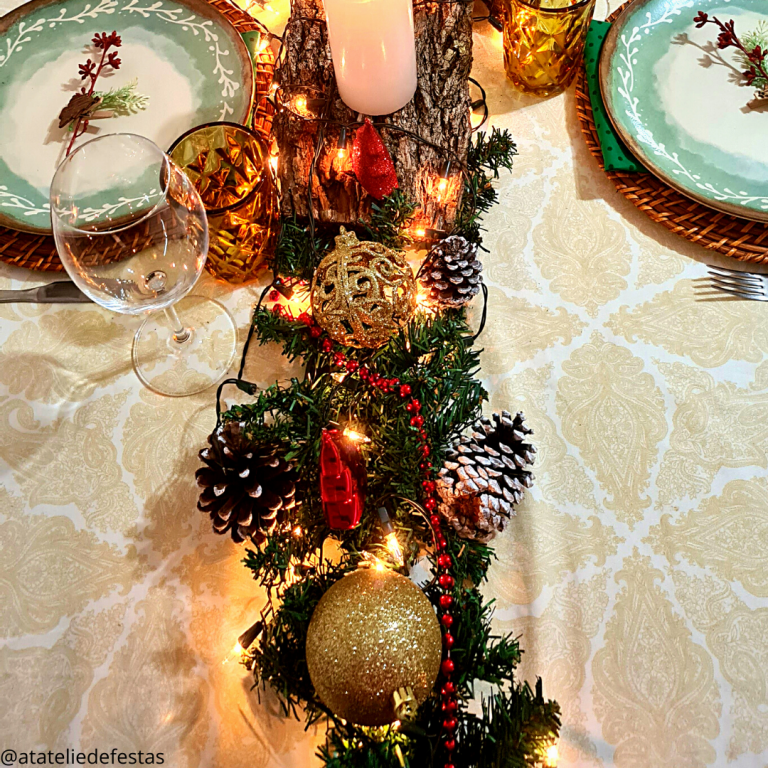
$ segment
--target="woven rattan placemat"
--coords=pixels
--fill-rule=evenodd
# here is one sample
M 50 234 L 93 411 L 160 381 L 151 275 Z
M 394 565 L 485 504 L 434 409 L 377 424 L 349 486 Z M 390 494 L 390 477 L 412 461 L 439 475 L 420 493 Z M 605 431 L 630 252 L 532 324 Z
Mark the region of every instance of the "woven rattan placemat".
M 728 215 L 702 205 L 681 194 L 650 173 L 645 174 L 604 171 L 621 194 L 652 219 L 683 238 L 741 261 L 758 262 L 768 261 L 768 224 L 753 221 Z M 576 85 L 576 106 L 581 127 L 590 151 L 604 170 L 601 151 L 589 96 L 585 73 L 582 66 L 577 76 Z M 630 3 L 626 3 L 607 18 L 613 22 L 622 10 Z
M 0 227 L 0 260 L 11 265 L 34 270 L 50 272 L 59 272 L 64 270 L 57 254 L 52 236 L 31 234 Z M 271 84 L 274 65 L 274 53 L 268 45 L 265 51 L 256 55 L 254 60 L 255 90 L 253 125 L 255 132 L 269 135 L 273 111 L 272 105 L 264 98 Z M 230 20 L 235 28 L 241 32 L 256 30 L 258 26 L 252 17 L 226 0 L 208 0 L 211 4 Z

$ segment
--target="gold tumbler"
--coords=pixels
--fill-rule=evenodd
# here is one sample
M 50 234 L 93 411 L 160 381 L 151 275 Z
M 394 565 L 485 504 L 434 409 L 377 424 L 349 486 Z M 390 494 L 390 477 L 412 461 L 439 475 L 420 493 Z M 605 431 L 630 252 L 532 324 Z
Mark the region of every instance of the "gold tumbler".
M 594 10 L 596 0 L 504 0 L 504 30 L 503 35 L 505 68 L 508 77 L 518 89 L 526 93 L 542 96 L 548 96 L 561 92 L 572 82 L 580 62 L 588 29 Z
M 177 139 L 169 151 L 171 157 L 194 183 L 206 209 L 209 227 L 209 248 L 206 266 L 212 274 L 231 283 L 241 283 L 256 277 L 264 262 L 274 255 L 279 224 L 277 192 L 268 164 L 268 150 L 263 140 L 244 126 L 235 123 L 219 122 L 198 126 Z

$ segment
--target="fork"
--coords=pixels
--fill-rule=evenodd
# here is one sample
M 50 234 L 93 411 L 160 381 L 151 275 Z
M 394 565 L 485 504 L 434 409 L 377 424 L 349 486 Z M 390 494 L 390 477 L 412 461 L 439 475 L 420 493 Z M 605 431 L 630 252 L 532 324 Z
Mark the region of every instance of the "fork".
M 763 301 L 768 301 L 768 276 L 749 272 L 745 272 L 710 266 L 708 269 L 711 286 L 716 289 L 744 299 Z

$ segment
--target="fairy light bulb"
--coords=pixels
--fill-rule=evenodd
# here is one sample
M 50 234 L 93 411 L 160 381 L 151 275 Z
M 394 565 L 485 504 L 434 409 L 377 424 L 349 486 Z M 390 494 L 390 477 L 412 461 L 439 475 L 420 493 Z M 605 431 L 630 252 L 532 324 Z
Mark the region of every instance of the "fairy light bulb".
M 294 106 L 297 112 L 302 114 L 306 114 L 308 110 L 307 109 L 308 104 L 307 101 L 307 97 L 303 95 L 300 95 L 295 98 L 294 102 Z
M 448 188 L 449 180 L 449 176 L 451 168 L 451 160 L 449 157 L 442 165 L 439 172 L 439 180 L 437 186 L 437 194 L 438 200 L 441 200 Z
M 403 556 L 396 533 L 394 531 L 385 537 L 385 541 L 387 549 L 395 561 L 400 565 L 403 563 Z
M 364 434 L 348 426 L 343 430 L 343 436 L 348 439 L 354 442 L 370 442 L 370 439 Z
M 346 126 L 341 126 L 339 138 L 337 145 L 337 159 L 341 161 L 347 157 L 348 151 L 348 138 Z
M 557 745 L 553 744 L 547 748 L 546 753 L 546 768 L 556 768 L 559 758 L 559 753 Z
M 398 566 L 401 566 L 404 562 L 403 554 L 397 536 L 396 532 L 386 508 L 382 506 L 378 509 L 378 513 L 384 534 L 384 543 L 389 553 Z

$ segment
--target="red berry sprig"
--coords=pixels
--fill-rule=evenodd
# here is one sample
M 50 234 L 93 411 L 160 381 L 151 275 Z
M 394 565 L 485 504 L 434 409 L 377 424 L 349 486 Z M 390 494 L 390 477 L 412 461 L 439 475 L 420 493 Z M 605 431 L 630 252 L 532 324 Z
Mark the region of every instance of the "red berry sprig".
M 122 63 L 116 51 L 110 51 L 111 48 L 119 48 L 122 44 L 121 36 L 115 31 L 109 34 L 105 32 L 96 34 L 92 39 L 93 47 L 102 52 L 98 64 L 89 58 L 84 64 L 80 64 L 78 73 L 83 81 L 88 81 L 88 88 L 84 84 L 79 93 L 70 101 L 70 105 L 77 96 L 93 97 L 93 104 L 97 100 L 93 96 L 97 81 L 107 66 L 114 71 L 119 69 Z M 71 152 L 75 141 L 87 131 L 89 124 L 88 114 L 77 115 L 73 130 L 73 134 L 66 151 L 67 157 Z
M 711 17 L 702 10 L 693 18 L 696 28 L 701 28 L 707 24 L 715 24 L 720 30 L 717 41 L 717 47 L 722 50 L 731 47 L 738 49 L 746 58 L 749 65 L 747 69 L 742 73 L 746 79 L 747 85 L 752 85 L 756 79 L 761 78 L 768 81 L 768 71 L 766 67 L 766 58 L 768 58 L 768 50 L 764 50 L 758 45 L 750 49 L 746 48 L 735 31 L 735 23 L 732 19 L 724 23 L 715 16 Z
M 440 616 L 440 622 L 444 646 L 444 656 L 441 666 L 441 708 L 444 718 L 442 725 L 442 744 L 448 755 L 444 768 L 455 768 L 450 757 L 456 748 L 457 711 L 458 705 L 455 681 L 451 680 L 456 668 L 451 656 L 451 650 L 456 642 L 452 631 L 456 622 L 452 611 L 454 600 L 452 592 L 456 581 L 450 572 L 453 564 L 451 555 L 447 553 L 447 542 L 442 527 L 442 520 L 437 511 L 438 504 L 436 494 L 435 469 L 430 458 L 431 450 L 428 433 L 424 427 L 425 421 L 420 412 L 422 407 L 421 403 L 415 396 L 411 385 L 402 383 L 396 378 L 387 379 L 368 367 L 349 358 L 339 350 L 330 338 L 324 337 L 321 330 L 308 315 L 297 318 L 308 328 L 311 337 L 317 339 L 323 352 L 333 354 L 332 359 L 334 365 L 350 374 L 355 374 L 376 392 L 397 393 L 403 401 L 406 412 L 411 414 L 410 425 L 416 429 L 419 444 L 422 497 L 423 507 L 428 511 L 437 551 L 437 557 Z

